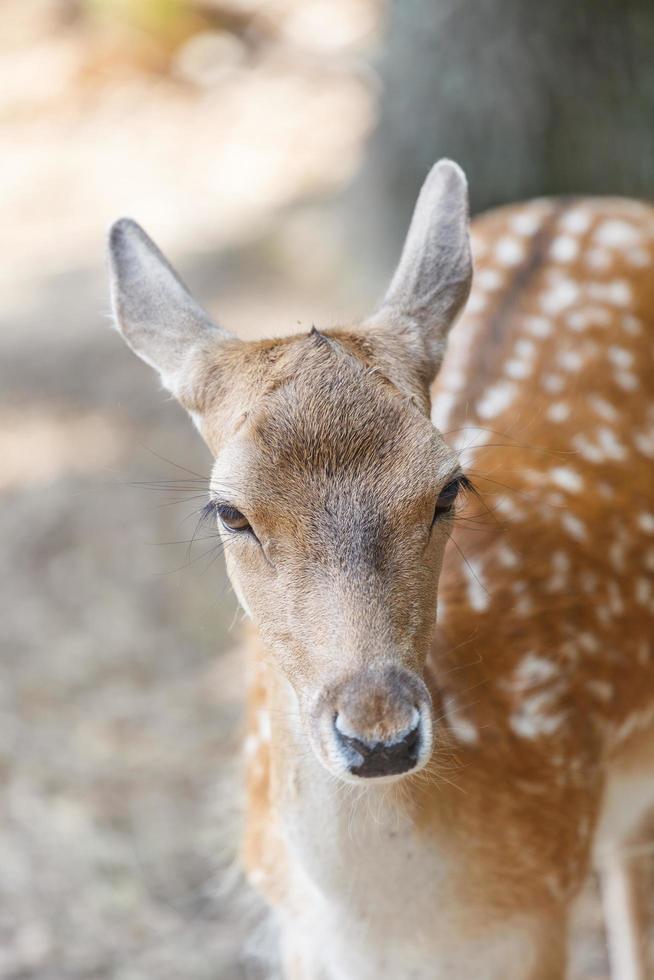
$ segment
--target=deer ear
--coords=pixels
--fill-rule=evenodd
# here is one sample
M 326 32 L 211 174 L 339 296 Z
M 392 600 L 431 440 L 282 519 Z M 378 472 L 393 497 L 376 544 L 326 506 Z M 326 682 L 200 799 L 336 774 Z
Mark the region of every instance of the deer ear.
M 112 304 L 116 324 L 130 347 L 145 361 L 159 371 L 164 385 L 182 401 L 189 401 L 184 396 L 191 380 L 189 376 L 198 356 L 231 336 L 216 325 L 190 294 L 186 287 L 154 243 L 136 222 L 125 218 L 118 221 L 111 227 L 109 237 L 109 254 Z
M 399 263 L 380 308 L 368 321 L 368 326 L 392 333 L 409 347 L 409 353 L 418 360 L 420 375 L 427 383 L 434 377 L 443 359 L 448 331 L 468 299 L 472 278 L 472 259 L 470 254 L 467 181 L 461 168 L 451 160 L 443 159 L 434 165 L 420 191 Z

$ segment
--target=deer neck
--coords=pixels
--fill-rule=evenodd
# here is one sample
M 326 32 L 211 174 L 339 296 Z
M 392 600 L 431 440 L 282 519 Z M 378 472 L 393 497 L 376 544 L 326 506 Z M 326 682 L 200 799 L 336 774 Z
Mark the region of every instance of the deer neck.
M 398 889 L 388 900 L 396 915 L 398 907 L 411 907 L 409 892 L 414 895 L 417 879 L 424 878 L 432 889 L 445 873 L 445 848 L 438 848 L 438 838 L 445 828 L 446 819 L 431 804 L 427 827 L 424 812 L 425 774 L 397 782 L 349 784 L 335 778 L 319 762 L 308 744 L 300 719 L 296 697 L 291 685 L 276 671 L 267 667 L 265 711 L 270 720 L 270 793 L 279 821 L 279 829 L 292 865 L 328 900 L 353 904 L 364 903 L 373 895 L 388 894 L 388 880 L 396 881 Z M 402 882 L 406 882 L 407 896 L 403 895 Z

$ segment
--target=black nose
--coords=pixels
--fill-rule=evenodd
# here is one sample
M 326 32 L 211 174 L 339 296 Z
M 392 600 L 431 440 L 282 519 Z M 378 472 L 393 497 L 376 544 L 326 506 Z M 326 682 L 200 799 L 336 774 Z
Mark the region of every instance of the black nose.
M 420 749 L 420 726 L 418 721 L 415 727 L 399 740 L 368 742 L 354 736 L 344 735 L 335 724 L 336 736 L 344 753 L 349 761 L 348 771 L 357 776 L 367 778 L 399 774 L 410 770 L 415 767 Z

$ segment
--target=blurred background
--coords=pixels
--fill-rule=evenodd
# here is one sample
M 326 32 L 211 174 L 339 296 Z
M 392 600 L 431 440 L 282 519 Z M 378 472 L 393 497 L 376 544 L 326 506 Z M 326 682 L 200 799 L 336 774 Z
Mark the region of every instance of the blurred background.
M 256 977 L 259 969 L 238 952 L 257 926 L 231 889 L 238 790 L 228 776 L 238 755 L 241 719 L 240 619 L 219 557 L 196 522 L 210 461 L 193 428 L 109 327 L 103 233 L 114 218 L 129 213 L 146 227 L 218 320 L 243 336 L 273 334 L 349 320 L 375 299 L 396 255 L 419 184 L 436 157 L 450 155 L 469 171 L 474 209 L 548 193 L 605 192 L 651 197 L 654 174 L 654 8 L 649 0 L 397 0 L 2 0 L 0 44 L 0 495 L 2 587 L 2 683 L 0 687 L 0 978 L 4 980 L 180 980 Z M 574 941 L 574 978 L 608 977 L 595 882 L 591 881 L 581 903 Z

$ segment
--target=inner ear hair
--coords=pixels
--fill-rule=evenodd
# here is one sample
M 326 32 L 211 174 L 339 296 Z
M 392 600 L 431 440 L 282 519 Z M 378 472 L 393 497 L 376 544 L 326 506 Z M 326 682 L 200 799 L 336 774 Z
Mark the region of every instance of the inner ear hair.
M 380 307 L 366 322 L 365 328 L 395 335 L 398 345 L 408 351 L 423 379 L 428 382 L 433 379 L 443 358 L 448 332 L 464 306 L 470 291 L 472 279 L 472 261 L 470 248 L 467 180 L 461 168 L 451 160 L 443 159 L 434 165 L 424 183 L 419 195 L 398 265 Z

